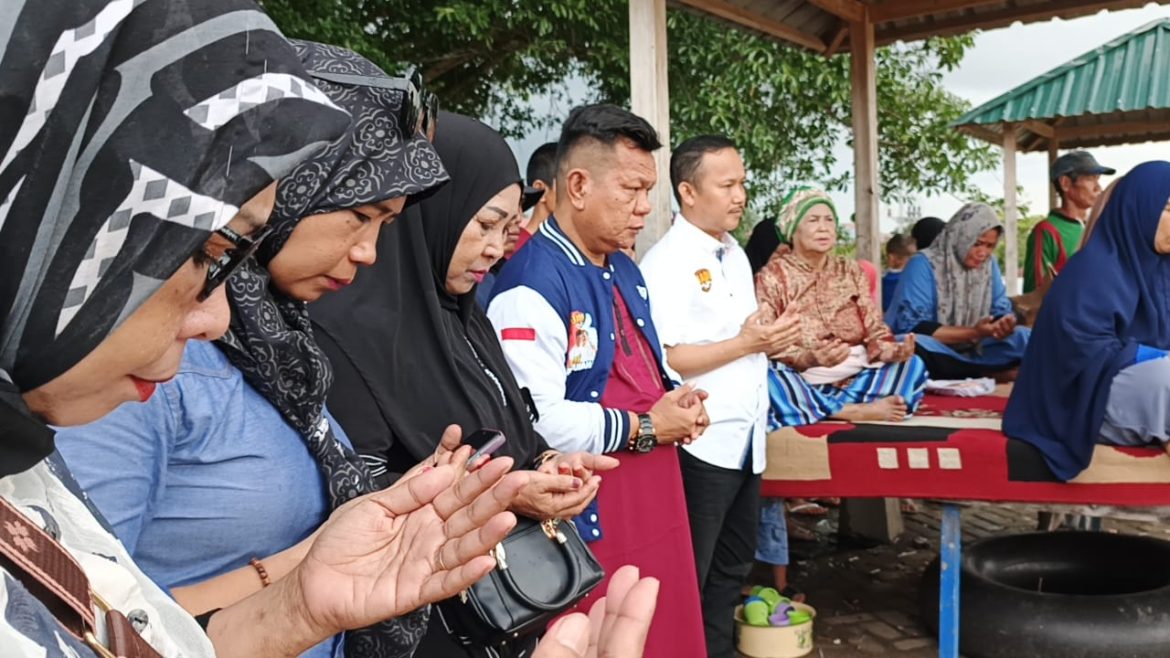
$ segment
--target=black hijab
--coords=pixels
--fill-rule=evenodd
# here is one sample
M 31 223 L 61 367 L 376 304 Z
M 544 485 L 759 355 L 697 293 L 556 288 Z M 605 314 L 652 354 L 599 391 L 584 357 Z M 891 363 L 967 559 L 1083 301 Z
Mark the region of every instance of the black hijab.
M 380 236 L 378 263 L 360 273 L 353 285 L 311 306 L 311 314 L 320 343 L 335 365 L 337 378 L 329 399 L 330 408 L 377 476 L 397 473 L 432 454 L 446 425 L 459 423 L 465 435 L 482 428 L 500 429 L 509 439 L 499 454 L 513 456 L 521 468 L 548 447 L 533 428 L 528 406 L 507 364 L 491 324 L 475 301 L 474 290 L 456 298 L 445 291 L 446 272 L 462 232 L 483 205 L 508 186 L 521 183 L 519 170 L 511 150 L 496 131 L 474 119 L 443 112 L 439 119 L 435 146 L 453 181 L 410 211 Z
M 754 227 L 748 240 L 745 249 L 753 274 L 757 273 L 770 259 L 782 242 L 780 237 L 775 218 L 765 218 Z
M 911 236 L 915 239 L 917 250 L 922 251 L 930 247 L 938 236 L 946 226 L 946 222 L 936 217 L 924 217 L 916 222 L 911 230 Z
M 315 149 L 340 136 L 349 118 L 310 84 L 296 55 L 268 18 L 249 0 L 211 0 L 204 2 L 126 3 L 44 0 L 15 8 L 0 21 L 0 319 L 0 476 L 21 472 L 47 456 L 53 447 L 50 431 L 31 416 L 19 394 L 55 379 L 89 354 L 167 280 L 247 200 Z

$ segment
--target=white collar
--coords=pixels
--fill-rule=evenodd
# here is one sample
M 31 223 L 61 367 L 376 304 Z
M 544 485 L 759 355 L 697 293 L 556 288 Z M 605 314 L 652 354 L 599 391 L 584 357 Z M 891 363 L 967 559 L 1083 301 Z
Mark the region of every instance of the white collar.
M 696 226 L 680 212 L 675 215 L 673 230 L 677 232 L 678 236 L 686 242 L 700 248 L 714 255 L 721 251 L 725 253 L 730 249 L 739 245 L 729 233 L 724 233 L 721 239 L 717 239 Z

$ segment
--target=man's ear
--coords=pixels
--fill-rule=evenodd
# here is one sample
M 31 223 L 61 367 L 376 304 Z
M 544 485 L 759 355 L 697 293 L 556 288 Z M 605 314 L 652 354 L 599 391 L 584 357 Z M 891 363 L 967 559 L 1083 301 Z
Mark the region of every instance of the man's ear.
M 590 172 L 582 167 L 569 170 L 564 178 L 565 184 L 565 195 L 574 208 L 579 211 L 584 209 L 585 203 L 585 199 L 588 195 L 592 186 L 592 178 Z
M 554 212 L 556 203 L 556 185 L 554 180 L 551 184 L 547 184 L 539 179 L 534 186 L 545 190 L 545 193 L 542 197 L 539 203 L 545 206 L 547 212 L 551 214 Z
M 677 190 L 680 204 L 682 208 L 695 206 L 697 202 L 697 191 L 695 186 L 689 181 L 683 181 L 679 183 Z

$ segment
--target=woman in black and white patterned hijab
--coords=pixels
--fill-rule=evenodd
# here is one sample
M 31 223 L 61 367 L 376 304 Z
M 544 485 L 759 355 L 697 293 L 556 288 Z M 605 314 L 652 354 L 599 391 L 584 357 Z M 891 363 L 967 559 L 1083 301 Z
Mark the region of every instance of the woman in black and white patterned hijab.
M 452 469 L 441 466 L 337 513 L 314 544 L 309 557 L 284 581 L 210 617 L 206 633 L 142 573 L 86 501 L 53 451 L 53 432 L 43 423 L 74 424 L 90 421 L 126 401 L 147 397 L 155 382 L 172 376 L 186 340 L 214 332 L 224 293 L 213 289 L 232 264 L 233 237 L 256 235 L 272 208 L 271 181 L 342 133 L 350 118 L 307 81 L 305 70 L 269 18 L 248 0 L 13 0 L 0 15 L 0 505 L 6 518 L 0 550 L 23 552 L 24 561 L 0 563 L 0 643 L 5 656 L 95 656 L 74 626 L 80 623 L 106 645 L 109 629 L 81 602 L 80 621 L 61 611 L 52 589 L 28 585 L 58 568 L 75 570 L 67 592 L 97 592 L 116 610 L 135 618 L 135 631 L 166 656 L 259 655 L 261 650 L 297 653 L 331 635 L 401 614 L 464 589 L 495 565 L 485 552 L 505 535 L 515 520 L 503 512 L 524 480 L 510 475 L 489 491 L 509 465 L 490 465 L 455 484 Z M 49 572 L 20 566 L 66 552 Z

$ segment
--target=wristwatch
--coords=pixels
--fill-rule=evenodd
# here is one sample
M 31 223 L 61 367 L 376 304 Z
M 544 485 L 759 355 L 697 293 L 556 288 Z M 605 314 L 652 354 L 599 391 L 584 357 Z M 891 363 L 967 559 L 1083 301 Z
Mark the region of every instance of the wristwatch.
M 658 443 L 651 417 L 647 414 L 638 414 L 639 428 L 637 434 L 629 440 L 627 448 L 632 452 L 643 454 L 651 452 L 656 447 Z

